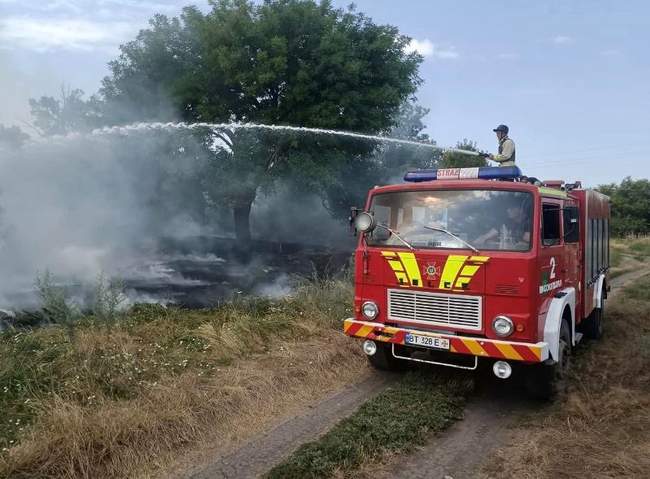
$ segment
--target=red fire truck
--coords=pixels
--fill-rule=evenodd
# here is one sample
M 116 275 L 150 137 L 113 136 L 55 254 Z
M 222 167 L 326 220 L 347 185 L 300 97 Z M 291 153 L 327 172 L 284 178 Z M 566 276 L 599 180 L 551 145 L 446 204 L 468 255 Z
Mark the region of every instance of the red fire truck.
M 477 168 L 423 170 L 406 173 L 405 183 L 371 189 L 364 211 L 354 210 L 352 219 L 360 238 L 355 253 L 354 317 L 344 320 L 344 333 L 363 340 L 363 349 L 373 367 L 386 370 L 401 369 L 411 361 L 475 370 L 480 363 L 490 362 L 495 375 L 506 380 L 515 370 L 533 396 L 552 398 L 563 384 L 572 348 L 584 337 L 598 339 L 602 335 L 603 311 L 608 289 L 610 199 L 596 191 L 581 188 L 580 183 L 566 184 L 561 181 L 537 182 L 524 177 L 518 167 L 485 167 Z

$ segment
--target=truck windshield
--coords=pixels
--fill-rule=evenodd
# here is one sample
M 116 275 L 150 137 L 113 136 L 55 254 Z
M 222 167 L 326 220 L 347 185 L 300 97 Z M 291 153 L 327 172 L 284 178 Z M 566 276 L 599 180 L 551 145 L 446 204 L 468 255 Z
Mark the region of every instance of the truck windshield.
M 415 248 L 435 248 L 468 249 L 468 243 L 478 249 L 493 250 L 526 251 L 530 249 L 532 233 L 532 195 L 525 192 L 486 190 L 440 190 L 436 191 L 412 191 L 385 193 L 374 195 L 369 210 L 374 214 L 378 224 L 382 224 L 398 233 L 402 238 Z M 369 245 L 378 246 L 405 247 L 401 241 L 384 228 L 377 228 L 365 237 Z

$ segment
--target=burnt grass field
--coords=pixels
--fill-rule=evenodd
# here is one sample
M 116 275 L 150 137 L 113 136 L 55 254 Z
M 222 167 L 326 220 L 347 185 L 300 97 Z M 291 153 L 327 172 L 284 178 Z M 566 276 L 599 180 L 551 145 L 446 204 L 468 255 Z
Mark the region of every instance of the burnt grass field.
M 190 309 L 211 308 L 240 297 L 250 296 L 280 298 L 290 293 L 298 283 L 308 279 L 322 279 L 339 277 L 346 272 L 352 257 L 352 245 L 344 244 L 337 249 L 320 245 L 294 242 L 253 240 L 244 245 L 231 238 L 212 236 L 198 236 L 180 239 L 167 238 L 159 241 L 156 249 L 147 251 L 133 260 L 123 262 L 117 269 L 116 276 L 126 304 L 158 304 Z M 32 287 L 6 296 L 11 304 L 23 305 L 13 312 L 9 306 L 0 310 L 0 331 L 9 327 L 33 326 L 46 322 L 39 310 L 43 305 L 35 295 Z M 93 286 L 88 284 L 62 280 L 52 277 L 67 299 L 75 300 L 83 306 L 92 300 Z

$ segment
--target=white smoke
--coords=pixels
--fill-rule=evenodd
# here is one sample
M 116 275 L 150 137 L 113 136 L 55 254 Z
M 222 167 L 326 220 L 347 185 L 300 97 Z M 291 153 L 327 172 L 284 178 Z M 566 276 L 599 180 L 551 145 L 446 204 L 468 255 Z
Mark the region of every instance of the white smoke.
M 153 254 L 157 238 L 175 233 L 181 236 L 201 232 L 202 228 L 191 221 L 183 212 L 184 190 L 161 184 L 162 172 L 171 169 L 174 180 L 193 173 L 192 159 L 180 156 L 172 161 L 165 154 L 168 143 L 143 135 L 134 142 L 105 138 L 82 138 L 30 144 L 19 150 L 0 150 L 0 270 L 0 305 L 13 305 L 21 300 L 16 294 L 31 291 L 36 276 L 46 270 L 67 281 L 92 282 L 101 270 L 110 275 L 115 274 L 142 255 Z M 176 205 L 175 209 L 159 208 L 162 201 L 167 205 Z M 171 212 L 161 218 L 156 217 L 156 211 Z

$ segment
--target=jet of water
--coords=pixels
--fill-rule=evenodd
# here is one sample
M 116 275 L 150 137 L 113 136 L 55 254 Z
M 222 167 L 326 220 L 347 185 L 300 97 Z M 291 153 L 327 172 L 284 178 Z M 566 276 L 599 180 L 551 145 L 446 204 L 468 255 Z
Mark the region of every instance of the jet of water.
M 177 122 L 139 122 L 127 125 L 106 127 L 93 130 L 90 134 L 95 135 L 128 134 L 136 131 L 181 129 L 185 130 L 208 129 L 214 130 L 223 129 L 242 129 L 308 133 L 339 136 L 377 141 L 396 144 L 401 144 L 438 150 L 445 152 L 454 152 L 478 157 L 478 152 L 446 147 L 441 147 L 435 144 L 395 138 L 329 129 L 250 123 L 215 123 L 199 122 L 195 123 Z

